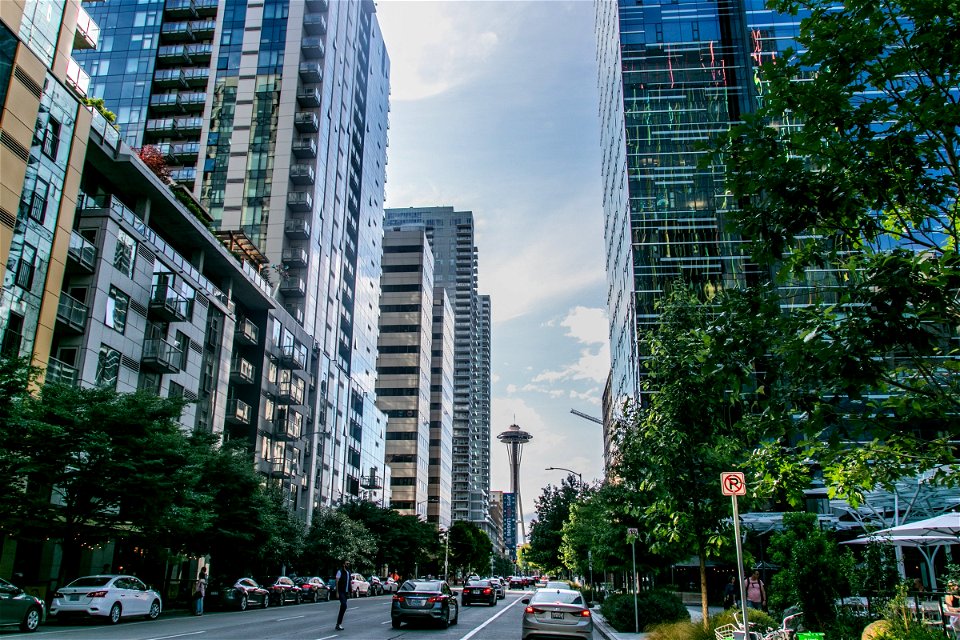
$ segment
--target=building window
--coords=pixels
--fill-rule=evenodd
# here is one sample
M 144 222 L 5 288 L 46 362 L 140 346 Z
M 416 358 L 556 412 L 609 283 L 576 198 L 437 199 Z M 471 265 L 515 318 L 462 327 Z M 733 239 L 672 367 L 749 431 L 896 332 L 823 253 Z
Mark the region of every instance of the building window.
M 95 383 L 98 387 L 116 388 L 118 379 L 120 360 L 121 355 L 120 352 L 105 345 L 101 345 L 98 360 Z
M 129 296 L 124 293 L 115 287 L 111 286 L 108 297 L 105 324 L 119 332 L 123 333 L 125 329 L 129 304 Z
M 184 387 L 176 382 L 170 382 L 168 393 L 168 398 L 178 398 L 182 399 L 184 396 Z
M 43 154 L 52 160 L 56 161 L 60 143 L 61 128 L 61 124 L 51 117 L 49 118 L 43 134 L 42 149 Z
M 11 313 L 4 332 L 2 343 L 0 343 L 0 355 L 7 357 L 18 357 L 20 354 L 20 350 L 22 342 L 22 335 L 24 322 L 24 318 L 21 314 Z
M 176 336 L 176 344 L 180 351 L 180 359 L 179 366 L 180 370 L 186 370 L 187 366 L 187 357 L 191 342 L 188 336 L 181 331 L 177 331 Z
M 29 210 L 29 214 L 31 218 L 42 224 L 44 223 L 47 206 L 47 201 L 50 185 L 45 181 L 38 179 L 32 195 L 31 202 Z
M 138 390 L 151 393 L 154 395 L 159 396 L 161 384 L 161 374 L 152 372 L 141 371 L 138 383 Z
M 119 230 L 114 260 L 114 267 L 123 274 L 129 277 L 133 276 L 137 243 L 131 236 L 122 230 Z
M 24 244 L 17 266 L 15 281 L 18 286 L 28 291 L 32 288 L 35 272 L 36 248 L 28 244 Z

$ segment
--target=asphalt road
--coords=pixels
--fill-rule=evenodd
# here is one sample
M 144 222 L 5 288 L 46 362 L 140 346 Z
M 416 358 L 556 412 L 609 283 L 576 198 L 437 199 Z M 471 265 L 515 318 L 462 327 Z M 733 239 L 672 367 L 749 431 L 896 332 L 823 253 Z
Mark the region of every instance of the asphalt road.
M 341 632 L 334 629 L 340 602 L 334 601 L 239 611 L 212 611 L 201 617 L 192 616 L 183 611 L 165 612 L 155 621 L 132 618 L 113 626 L 98 621 L 56 622 L 45 624 L 35 633 L 26 634 L 15 631 L 0 631 L 0 640 L 11 638 L 30 638 L 41 640 L 269 640 L 277 639 L 308 640 L 504 640 L 519 639 L 523 606 L 520 602 L 526 592 L 513 590 L 494 607 L 476 606 L 461 607 L 459 623 L 445 630 L 436 627 L 404 625 L 396 631 L 390 625 L 390 595 L 350 599 Z

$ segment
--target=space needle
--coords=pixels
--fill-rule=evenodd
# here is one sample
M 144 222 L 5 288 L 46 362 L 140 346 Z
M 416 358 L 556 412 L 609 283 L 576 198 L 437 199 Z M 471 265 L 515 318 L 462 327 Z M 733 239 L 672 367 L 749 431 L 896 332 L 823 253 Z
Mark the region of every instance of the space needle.
M 531 441 L 533 437 L 530 433 L 523 431 L 517 424 L 513 424 L 506 430 L 496 437 L 507 446 L 511 475 L 511 490 L 516 497 L 517 511 L 521 527 L 522 543 L 526 543 L 526 536 L 520 492 L 520 466 L 523 445 Z

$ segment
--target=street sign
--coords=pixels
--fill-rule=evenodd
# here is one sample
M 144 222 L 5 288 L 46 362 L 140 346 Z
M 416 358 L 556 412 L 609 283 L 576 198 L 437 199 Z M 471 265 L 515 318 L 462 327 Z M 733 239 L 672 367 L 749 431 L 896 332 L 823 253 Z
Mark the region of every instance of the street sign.
M 726 496 L 746 496 L 746 485 L 744 473 L 740 472 L 723 472 L 721 475 L 721 484 L 722 494 Z
M 627 529 L 627 533 L 628 535 L 637 536 L 638 534 L 638 528 L 629 528 Z

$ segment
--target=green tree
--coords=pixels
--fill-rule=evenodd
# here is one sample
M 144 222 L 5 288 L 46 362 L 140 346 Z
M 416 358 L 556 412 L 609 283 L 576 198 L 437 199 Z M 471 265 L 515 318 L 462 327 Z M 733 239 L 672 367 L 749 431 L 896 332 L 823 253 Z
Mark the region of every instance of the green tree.
M 774 9 L 801 16 L 797 52 L 788 52 L 761 67 L 759 111 L 723 138 L 713 159 L 726 162 L 728 183 L 739 208 L 727 213 L 735 228 L 752 243 L 753 258 L 774 273 L 779 284 L 802 287 L 806 309 L 792 314 L 793 336 L 778 349 L 786 385 L 778 403 L 790 408 L 802 436 L 791 442 L 772 438 L 757 453 L 768 485 L 785 478 L 803 481 L 802 474 L 784 473 L 805 459 L 818 462 L 830 489 L 855 501 L 863 489 L 891 485 L 897 478 L 934 469 L 950 469 L 957 452 L 947 441 L 956 430 L 960 401 L 956 333 L 960 318 L 960 258 L 957 253 L 960 179 L 960 112 L 957 108 L 960 79 L 960 42 L 952 0 L 855 0 L 839 5 L 828 0 L 777 0 Z M 937 479 L 950 481 L 950 473 L 938 473 Z
M 306 537 L 300 564 L 307 572 L 323 575 L 332 575 L 344 560 L 350 561 L 357 570 L 365 571 L 373 567 L 373 560 L 377 551 L 376 538 L 363 523 L 352 519 L 343 512 L 330 508 L 323 508 L 314 512 L 312 523 Z
M 490 568 L 490 559 L 492 551 L 492 545 L 487 534 L 470 521 L 455 521 L 449 530 L 449 562 L 451 566 L 457 568 L 462 576 L 472 572 L 486 574 Z
M 376 549 L 372 559 L 371 568 L 379 569 L 385 566 L 402 574 L 413 574 L 415 569 L 426 564 L 429 560 L 436 557 L 439 544 L 439 535 L 435 525 L 420 520 L 417 516 L 401 514 L 394 509 L 381 507 L 368 501 L 357 501 L 343 504 L 339 510 L 352 519 L 362 523 L 373 536 L 376 542 Z
M 525 560 L 539 567 L 544 571 L 555 574 L 560 572 L 563 567 L 561 555 L 561 546 L 563 534 L 563 527 L 569 516 L 571 506 L 577 499 L 579 492 L 578 476 L 572 474 L 562 480 L 559 487 L 549 485 L 543 489 L 535 503 L 536 517 L 531 524 L 530 547 L 525 556 Z

